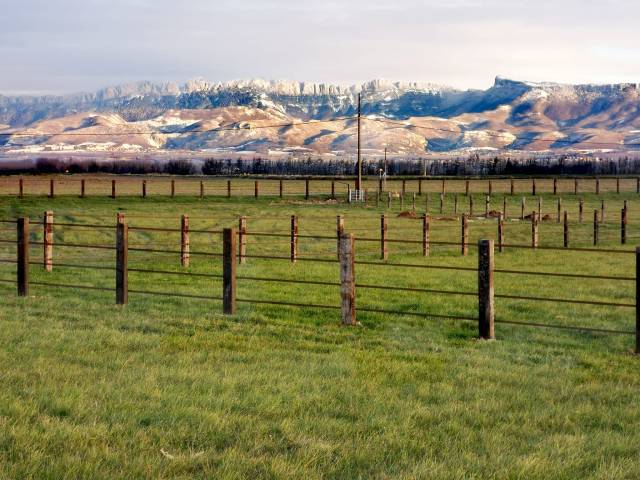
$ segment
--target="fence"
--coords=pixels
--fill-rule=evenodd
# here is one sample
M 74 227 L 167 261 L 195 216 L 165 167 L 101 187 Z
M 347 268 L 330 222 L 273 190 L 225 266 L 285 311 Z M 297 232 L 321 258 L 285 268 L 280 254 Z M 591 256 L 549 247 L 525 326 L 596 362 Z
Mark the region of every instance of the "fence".
M 242 246 L 248 236 L 281 236 L 275 233 L 249 232 L 241 217 L 240 229 L 226 228 L 221 231 L 198 230 L 184 231 L 189 224 L 183 216 L 180 229 L 141 227 L 128 227 L 124 215 L 118 214 L 116 225 L 116 245 L 104 245 L 73 243 L 57 243 L 56 247 L 86 250 L 97 249 L 115 252 L 115 266 L 103 266 L 80 264 L 54 264 L 52 255 L 53 247 L 45 234 L 43 243 L 31 241 L 30 234 L 31 223 L 27 217 L 1 223 L 16 223 L 17 240 L 13 242 L 4 239 L 1 243 L 16 243 L 17 260 L 3 259 L 2 263 L 16 263 L 16 280 L 0 279 L 1 283 L 16 283 L 18 296 L 28 296 L 30 285 L 87 290 L 109 291 L 114 292 L 112 288 L 35 281 L 30 281 L 30 266 L 42 264 L 30 260 L 30 246 L 43 246 L 43 265 L 48 272 L 55 266 L 74 269 L 95 269 L 115 272 L 115 296 L 117 305 L 127 305 L 130 294 L 222 301 L 224 314 L 234 315 L 238 303 L 323 309 L 341 311 L 342 324 L 350 326 L 357 324 L 357 311 L 393 315 L 403 315 L 477 323 L 479 336 L 484 339 L 493 339 L 495 335 L 495 324 L 505 324 L 609 334 L 634 335 L 636 339 L 636 353 L 640 353 L 640 247 L 633 250 L 611 250 L 617 253 L 634 254 L 636 259 L 636 276 L 630 277 L 532 271 L 495 268 L 494 240 L 482 240 L 478 241 L 478 267 L 388 262 L 380 262 L 356 259 L 356 237 L 344 229 L 344 222 L 338 217 L 336 236 L 302 236 L 298 234 L 297 217 L 291 217 L 290 256 L 249 254 Z M 636 331 L 572 325 L 557 325 L 545 323 L 517 321 L 496 317 L 495 299 L 636 309 Z M 538 276 L 618 282 L 636 282 L 635 303 L 630 303 L 506 294 L 495 293 L 494 275 L 523 276 Z M 436 312 L 401 311 L 381 308 L 357 307 L 357 291 L 380 290 L 434 295 L 476 297 L 478 302 L 477 315 L 446 315 Z M 473 273 L 477 275 L 478 287 L 476 291 L 462 291 L 428 288 L 416 288 L 365 283 L 357 282 L 356 269 L 373 267 L 407 270 L 437 270 Z M 335 287 L 340 289 L 341 305 L 285 302 L 265 299 L 237 298 L 237 281 L 246 281 Z M 239 275 L 237 265 L 245 263 L 247 259 L 295 262 L 318 262 L 339 267 L 340 282 Z M 131 272 L 139 273 L 222 279 L 221 296 L 212 296 L 130 289 L 128 279 Z M 184 266 L 191 256 L 220 259 L 222 263 L 222 275 L 135 268 L 129 268 L 129 256 L 130 252 L 167 253 L 179 255 Z M 129 245 L 129 230 L 180 233 L 182 249 L 176 251 L 133 247 Z M 311 238 L 335 241 L 337 237 L 337 258 L 302 257 L 298 255 L 298 242 L 300 238 Z M 223 233 L 222 252 L 188 251 L 188 233 L 216 234 Z M 114 226 L 98 225 L 66 224 L 73 228 L 114 230 Z M 43 224 L 44 232 L 52 232 L 52 226 L 46 221 L 54 216 L 48 211 Z M 584 252 L 604 250 L 596 249 L 579 249 Z M 470 246 L 463 240 L 463 251 Z
M 115 198 L 119 196 L 170 196 L 185 195 L 199 197 L 214 196 L 230 198 L 236 196 L 270 197 L 303 196 L 307 199 L 318 196 L 334 198 L 338 195 L 347 195 L 354 186 L 354 178 L 335 179 L 330 177 L 284 178 L 265 177 L 257 179 L 241 178 L 201 178 L 191 177 L 178 179 L 165 177 L 120 177 L 113 178 L 93 176 L 84 178 L 60 177 L 45 179 L 34 177 L 1 177 L 0 182 L 0 195 L 12 195 L 22 198 L 28 195 L 46 195 L 52 198 L 59 195 L 104 196 Z M 368 197 L 380 202 L 382 194 L 388 192 L 405 200 L 406 195 L 413 193 L 420 196 L 430 193 L 456 193 L 468 196 L 479 193 L 491 196 L 498 194 L 512 195 L 525 194 L 538 195 L 545 193 L 553 195 L 591 193 L 598 195 L 605 193 L 640 193 L 640 177 L 523 178 L 475 178 L 471 179 L 418 177 L 414 178 L 377 178 L 365 178 L 364 190 L 369 193 Z

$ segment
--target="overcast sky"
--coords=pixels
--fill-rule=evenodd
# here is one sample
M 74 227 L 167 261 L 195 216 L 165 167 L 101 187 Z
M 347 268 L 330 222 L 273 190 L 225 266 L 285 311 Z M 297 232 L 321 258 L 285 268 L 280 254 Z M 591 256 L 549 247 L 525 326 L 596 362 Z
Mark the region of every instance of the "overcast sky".
M 255 78 L 299 80 L 338 83 L 357 83 L 376 78 L 433 82 L 467 88 L 487 88 L 497 75 L 523 80 L 580 83 L 640 82 L 640 38 L 638 31 L 640 0 L 348 0 L 341 1 L 259 0 L 0 0 L 0 93 L 60 93 L 92 90 L 133 80 L 181 81 L 200 76 L 213 81 Z

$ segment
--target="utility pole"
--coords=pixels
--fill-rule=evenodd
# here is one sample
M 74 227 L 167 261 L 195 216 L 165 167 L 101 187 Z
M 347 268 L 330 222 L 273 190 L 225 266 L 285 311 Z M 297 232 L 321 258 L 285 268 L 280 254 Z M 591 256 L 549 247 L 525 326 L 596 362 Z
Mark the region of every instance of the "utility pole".
M 361 95 L 359 92 L 358 97 L 358 101 L 357 124 L 357 175 L 356 190 L 359 192 L 362 188 L 362 170 L 361 147 Z

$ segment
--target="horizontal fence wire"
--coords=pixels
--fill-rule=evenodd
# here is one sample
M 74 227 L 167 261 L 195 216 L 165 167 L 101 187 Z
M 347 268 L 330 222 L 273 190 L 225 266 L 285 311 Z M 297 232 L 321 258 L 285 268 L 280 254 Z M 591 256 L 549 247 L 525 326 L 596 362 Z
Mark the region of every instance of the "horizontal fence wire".
M 152 253 L 169 254 L 181 255 L 184 252 L 177 250 L 169 250 L 151 249 L 135 247 L 133 248 L 128 248 L 128 251 Z M 224 254 L 217 252 L 208 252 L 190 251 L 189 254 L 191 256 L 199 256 L 218 257 L 222 257 Z
M 538 301 L 554 303 L 581 304 L 586 305 L 619 307 L 628 308 L 636 308 L 636 304 L 606 302 L 583 300 L 577 300 L 554 298 L 525 296 L 513 295 L 495 294 L 493 298 L 498 298 L 514 300 L 533 301 Z
M 545 328 L 566 330 L 588 332 L 597 333 L 631 335 L 636 335 L 636 331 L 629 331 L 597 328 L 566 325 L 561 325 L 540 323 L 536 322 L 516 321 L 497 319 L 496 318 L 494 323 L 518 326 L 525 326 L 539 328 Z
M 371 266 L 392 267 L 404 267 L 408 268 L 429 269 L 461 271 L 477 272 L 477 268 L 465 267 L 446 266 L 440 265 L 431 265 L 409 264 L 400 263 L 384 262 L 358 261 L 353 262 L 357 265 L 367 265 Z
M 71 268 L 91 270 L 106 270 L 115 271 L 116 269 L 115 267 L 107 266 L 85 265 L 72 264 L 58 263 L 52 263 L 51 266 L 57 268 Z M 27 262 L 31 265 L 42 265 L 45 263 L 42 261 L 37 262 L 33 261 L 34 262 Z
M 371 289 L 387 290 L 394 291 L 399 291 L 421 293 L 430 293 L 448 295 L 471 296 L 476 296 L 479 294 L 477 292 L 473 292 L 451 291 L 447 290 L 427 289 L 420 288 L 402 287 L 396 287 L 376 285 L 360 284 L 356 284 L 356 288 Z
M 306 303 L 304 304 L 298 303 L 294 303 L 279 301 L 260 300 L 252 299 L 248 299 L 236 298 L 236 302 L 241 303 L 256 304 L 273 305 L 282 306 L 286 306 L 298 308 L 308 308 L 323 309 L 340 310 L 342 306 L 330 305 L 326 305 Z
M 636 277 L 628 277 L 606 276 L 581 274 L 546 272 L 523 271 L 517 270 L 494 269 L 494 273 L 520 275 L 543 276 L 567 278 L 592 279 L 602 280 L 623 281 L 636 281 Z
M 183 298 L 198 299 L 203 300 L 222 301 L 223 297 L 207 296 L 188 294 L 184 294 L 172 292 L 150 291 L 133 289 L 129 289 L 127 293 L 134 294 L 170 297 Z
M 193 273 L 194 272 L 181 272 L 161 270 L 145 269 L 131 268 L 127 268 L 128 272 L 142 273 L 161 274 L 180 276 L 195 277 L 212 278 L 216 278 L 218 279 L 223 278 L 223 275 L 217 274 Z
M 73 248 L 99 249 L 100 250 L 116 250 L 116 246 L 100 245 L 85 244 L 63 243 L 54 243 L 45 245 L 50 245 L 58 247 Z M 44 246 L 45 244 L 44 242 L 34 241 L 30 241 L 30 245 L 35 246 Z
M 289 256 L 278 256 L 256 255 L 243 255 L 244 258 L 251 259 L 260 259 L 283 260 L 290 261 L 293 259 Z M 326 263 L 340 263 L 337 259 L 332 260 L 328 259 L 309 257 L 300 256 L 296 256 L 294 260 L 301 261 L 315 262 Z M 333 252 L 333 256 L 337 253 Z
M 237 276 L 236 279 L 239 280 L 255 281 L 262 282 L 271 282 L 278 283 L 297 284 L 316 285 L 325 286 L 341 286 L 341 283 L 337 282 L 329 282 L 306 280 L 280 279 L 259 277 L 244 276 Z
M 29 284 L 32 285 L 50 287 L 75 289 L 88 290 L 103 291 L 114 292 L 113 288 L 100 287 L 81 285 L 68 284 L 64 284 L 44 282 L 34 282 L 30 281 Z
M 435 314 L 423 312 L 412 312 L 393 310 L 369 308 L 370 307 L 357 307 L 357 311 L 361 312 L 376 313 L 394 315 L 412 316 L 416 317 L 425 318 L 431 318 L 451 320 L 469 321 L 478 322 L 478 317 L 472 317 Z

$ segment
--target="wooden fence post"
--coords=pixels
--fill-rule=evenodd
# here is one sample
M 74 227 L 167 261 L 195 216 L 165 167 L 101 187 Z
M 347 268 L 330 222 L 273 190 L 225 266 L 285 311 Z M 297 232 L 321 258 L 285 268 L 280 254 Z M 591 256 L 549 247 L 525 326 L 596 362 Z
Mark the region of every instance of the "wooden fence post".
M 236 233 L 235 229 L 226 227 L 223 231 L 223 313 L 226 315 L 234 315 L 236 312 L 236 294 L 237 290 L 236 277 L 236 258 L 237 254 Z
M 172 179 L 171 182 L 171 197 L 174 198 L 175 196 L 175 180 Z
M 337 252 L 338 258 L 339 260 L 340 250 L 340 240 L 344 233 L 344 217 L 341 215 L 337 215 L 336 222 L 336 230 L 337 248 Z
M 416 195 L 415 191 L 412 195 L 412 211 L 415 212 L 416 208 Z
M 564 248 L 568 248 L 569 246 L 569 220 L 568 213 L 565 209 L 564 213 L 563 238 L 563 242 Z
M 458 213 L 458 195 L 456 192 L 454 195 L 454 215 L 457 215 Z
M 487 218 L 489 217 L 490 207 L 490 200 L 491 202 L 490 196 L 486 196 L 485 201 L 485 218 Z
M 49 196 L 50 198 L 54 198 L 55 196 L 55 183 L 53 179 L 50 179 L 50 192 Z
M 200 181 L 200 197 L 202 200 L 205 196 L 205 191 L 204 182 L 202 181 Z
M 504 234 L 505 236 L 504 227 L 504 218 L 502 212 L 498 217 L 498 249 L 500 253 L 502 253 L 504 248 Z
M 391 206 L 391 203 L 392 199 L 391 192 L 388 192 L 387 199 L 387 208 L 388 210 Z
M 584 200 L 581 198 L 580 197 L 579 204 L 579 223 L 582 223 L 583 221 L 584 209 Z
M 538 217 L 535 211 L 534 212 L 533 210 L 531 219 L 532 233 L 532 248 L 536 249 L 538 246 Z
M 441 193 L 444 195 L 446 194 L 446 188 L 445 179 L 442 179 Z
M 380 243 L 381 251 L 381 259 L 386 261 L 388 258 L 388 249 L 387 238 L 388 230 L 387 215 L 381 215 L 381 224 L 380 237 L 381 245 Z
M 542 221 L 542 197 L 538 197 L 538 221 Z
M 596 195 L 599 195 L 600 193 L 600 179 L 598 178 L 595 179 L 596 189 Z
M 620 177 L 616 178 L 616 193 L 619 194 L 620 194 L 620 178 L 618 178 Z
M 553 181 L 553 194 L 556 195 L 557 195 L 557 178 L 554 178 Z
M 469 180 L 466 180 L 465 183 L 465 196 L 469 196 L 470 188 L 470 184 Z
M 146 198 L 147 194 L 147 184 L 146 180 L 143 180 L 142 183 L 142 198 Z
M 121 305 L 126 305 L 128 302 L 128 225 L 124 222 L 118 222 L 116 228 L 117 228 L 116 243 L 116 304 Z
M 520 218 L 522 222 L 525 218 L 526 199 L 527 198 L 523 197 L 522 196 L 521 201 L 521 214 Z
M 492 186 L 492 182 L 490 179 L 488 182 L 488 195 L 491 196 L 492 196 L 493 189 Z
M 560 223 L 561 221 L 562 202 L 562 198 L 560 197 L 558 197 L 557 202 L 557 223 Z
M 342 326 L 353 326 L 357 325 L 356 316 L 356 307 L 355 303 L 356 299 L 355 262 L 355 247 L 354 236 L 351 234 L 344 234 L 340 241 L 340 268 L 341 290 L 341 302 Z
M 19 182 L 18 180 L 19 186 L 19 197 L 21 200 L 24 196 L 24 182 L 23 178 L 19 178 Z
M 636 340 L 635 353 L 640 355 L 640 247 L 636 247 L 636 296 L 636 325 L 635 332 Z
M 430 220 L 429 215 L 425 213 L 422 217 L 422 244 L 423 256 L 427 258 L 430 254 Z
M 463 215 L 461 221 L 461 254 L 466 257 L 468 253 L 468 217 L 465 215 Z
M 111 198 L 114 199 L 116 198 L 116 181 L 115 179 L 111 181 Z
M 400 196 L 400 204 L 401 210 L 404 210 L 404 201 L 405 195 L 403 192 Z
M 309 179 L 305 179 L 305 199 L 308 200 L 310 195 L 310 190 Z
M 17 288 L 18 296 L 25 297 L 29 295 L 29 264 L 29 218 L 19 218 L 17 222 Z
M 231 180 L 227 180 L 227 198 L 231 198 Z
M 279 182 L 279 198 L 282 199 L 284 194 L 284 184 L 282 179 L 280 179 Z M 334 198 L 333 183 L 332 181 L 332 196 L 331 194 L 332 199 Z
M 85 183 L 85 179 L 82 179 L 81 182 L 80 196 L 81 198 L 85 198 L 85 188 L 86 184 Z
M 52 211 L 45 211 L 44 215 L 43 230 L 43 253 L 44 267 L 45 271 L 50 272 L 53 270 L 53 222 L 54 220 Z
M 421 196 L 422 196 L 423 192 L 423 179 L 421 178 L 419 178 L 418 183 L 418 195 Z
M 259 181 L 256 180 L 254 183 L 254 196 L 255 198 L 259 198 Z
M 404 178 L 402 181 L 402 196 L 404 196 L 406 192 L 406 181 Z
M 247 232 L 247 221 L 246 216 L 239 216 L 238 241 L 238 246 L 239 250 L 238 255 L 238 263 L 242 264 L 246 263 Z
M 429 213 L 429 195 L 428 191 L 425 195 L 425 212 L 428 213 Z
M 478 260 L 478 292 L 479 314 L 479 338 L 486 340 L 491 340 L 495 339 L 495 334 L 494 323 L 495 319 L 494 302 L 494 244 L 493 240 L 480 240 L 478 244 L 479 251 Z
M 510 195 L 513 196 L 514 196 L 515 192 L 514 184 L 514 180 L 512 179 L 510 179 Z
M 473 216 L 474 212 L 474 206 L 473 195 L 469 196 L 469 216 Z
M 536 182 L 535 178 L 533 179 L 532 180 L 532 196 L 536 196 Z
M 626 244 L 627 238 L 627 225 L 628 221 L 627 214 L 627 209 L 626 207 L 621 210 L 621 244 Z
M 502 212 L 504 220 L 508 219 L 507 204 L 507 199 L 506 194 L 503 198 L 503 212 Z
M 186 215 L 182 215 L 181 220 L 181 263 L 182 267 L 189 267 L 190 263 L 190 247 L 189 224 L 189 217 Z
M 291 218 L 290 246 L 290 258 L 292 263 L 296 263 L 298 254 L 298 219 L 296 215 L 292 215 Z
M 594 209 L 593 230 L 593 243 L 595 247 L 598 244 L 599 224 L 599 214 L 597 208 L 595 211 Z
M 640 194 L 640 177 L 636 179 L 636 193 L 639 194 Z
M 442 215 L 444 211 L 444 193 L 440 193 L 440 214 Z
M 601 223 L 605 223 L 606 219 L 605 208 L 605 202 L 603 199 L 601 202 Z

